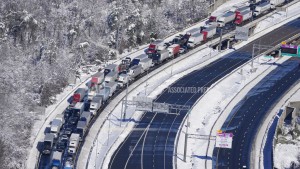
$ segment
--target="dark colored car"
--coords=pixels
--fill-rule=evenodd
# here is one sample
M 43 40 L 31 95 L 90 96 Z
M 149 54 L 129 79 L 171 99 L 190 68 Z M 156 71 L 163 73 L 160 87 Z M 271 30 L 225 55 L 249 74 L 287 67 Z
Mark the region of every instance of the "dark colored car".
M 77 116 L 71 116 L 68 121 L 70 124 L 75 125 L 76 125 L 79 119 L 79 117 Z

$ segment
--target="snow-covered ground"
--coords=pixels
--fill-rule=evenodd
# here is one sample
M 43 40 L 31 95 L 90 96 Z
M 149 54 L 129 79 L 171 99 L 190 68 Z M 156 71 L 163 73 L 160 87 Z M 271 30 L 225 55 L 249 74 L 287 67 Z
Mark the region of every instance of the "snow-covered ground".
M 94 142 L 93 143 L 93 148 L 89 155 L 86 154 L 81 156 L 86 156 L 79 159 L 79 166 L 81 167 L 85 167 L 85 165 L 80 159 L 89 158 L 88 163 L 89 168 L 101 168 L 104 163 L 104 168 L 106 168 L 109 162 L 109 160 L 113 152 L 118 146 L 125 138 L 130 131 L 134 125 L 134 123 L 125 126 L 129 127 L 124 130 L 124 126 L 118 128 L 121 128 L 119 129 L 114 128 L 117 127 L 119 126 L 115 123 L 115 127 L 112 126 L 113 121 L 116 121 L 116 117 L 120 117 L 120 112 L 121 108 L 120 103 L 114 111 L 116 111 L 117 109 L 117 115 L 115 112 L 111 113 L 114 114 L 115 118 L 111 118 L 111 117 L 108 118 L 110 122 L 106 122 L 101 128 L 101 131 L 99 132 L 98 139 Z M 156 87 L 156 90 L 150 95 L 153 97 L 158 94 L 163 90 L 162 86 L 160 87 Z M 140 113 L 138 112 L 134 113 L 132 110 L 128 115 L 135 114 L 131 117 L 136 120 L 140 117 Z M 178 75 L 176 75 L 163 83 L 164 87 L 167 87 L 169 82 L 171 84 L 173 78 L 174 78 Z M 161 82 L 160 78 L 155 78 L 155 83 L 150 83 L 152 82 L 148 81 L 149 84 L 153 84 L 154 86 L 158 84 L 157 81 Z M 146 89 L 135 89 L 135 93 L 144 93 L 142 92 Z M 109 140 L 110 144 L 110 145 L 107 145 L 107 141 L 104 136 L 108 137 L 108 132 L 110 136 Z M 119 137 L 119 139 L 115 142 L 112 140 L 117 140 L 113 138 L 115 137 Z M 147 87 L 147 92 L 153 90 L 148 87 Z M 122 134 L 118 136 L 115 131 L 117 131 Z M 103 159 L 104 155 L 106 157 L 104 162 L 103 164 Z M 259 36 L 266 33 L 267 32 L 262 32 Z M 176 67 L 179 67 L 180 64 L 176 64 Z M 114 144 L 112 148 L 111 149 L 111 145 Z M 107 150 L 109 150 L 109 152 L 107 155 Z M 108 127 L 110 131 L 109 133 L 108 131 Z M 124 132 L 120 132 L 121 129 Z M 87 141 L 91 143 L 91 140 Z M 244 44 L 246 43 L 242 43 L 240 44 Z M 173 72 L 175 75 L 174 71 Z M 94 162 L 96 161 L 97 163 Z
M 185 164 L 182 160 L 177 160 L 178 168 L 200 168 L 205 166 L 206 153 L 207 143 L 208 143 L 207 139 L 213 124 L 221 112 L 223 112 L 213 129 L 213 136 L 215 136 L 216 131 L 220 128 L 227 117 L 226 113 L 229 113 L 230 111 L 224 109 L 229 109 L 228 103 L 233 104 L 234 97 L 246 84 L 251 82 L 252 80 L 256 78 L 256 80 L 248 86 L 249 90 L 258 82 L 258 80 L 268 74 L 263 72 L 268 68 L 268 72 L 274 69 L 277 66 L 272 66 L 262 65 L 258 66 L 258 70 L 253 74 L 249 73 L 249 64 L 242 69 L 244 74 L 242 78 L 239 71 L 231 75 L 208 92 L 195 106 L 190 115 L 190 119 L 193 119 L 190 122 L 191 126 L 189 129 L 189 133 L 194 134 L 191 139 L 189 139 L 188 145 L 192 145 L 188 148 L 187 157 L 187 161 Z M 255 31 L 257 35 L 260 34 L 269 32 L 284 24 L 292 19 L 287 19 L 285 16 L 287 15 L 282 15 L 283 18 L 277 22 L 274 21 L 273 23 L 264 27 L 257 27 Z M 179 140 L 177 152 L 179 159 L 182 159 L 184 139 L 184 134 L 181 134 Z M 211 168 L 212 163 L 211 159 L 212 155 L 212 151 L 214 146 L 214 141 L 211 141 L 207 159 L 208 168 Z M 298 17 L 298 11 L 289 9 L 289 16 L 294 16 L 293 19 Z M 300 3 L 298 3 L 293 5 L 292 9 L 299 8 Z M 241 46 L 249 42 L 243 42 L 237 46 Z M 266 60 L 262 56 L 259 60 L 261 61 Z M 285 60 L 288 58 L 283 58 L 280 62 Z M 210 100 L 210 104 L 208 104 L 207 100 Z M 286 22 L 278 23 L 281 21 L 285 21 Z M 260 78 L 256 77 L 260 74 Z M 205 135 L 201 137 L 198 135 Z M 293 15 L 291 11 L 294 11 Z M 240 101 L 237 98 L 236 101 Z M 276 16 L 278 14 L 273 14 Z M 201 112 L 199 115 L 199 110 Z M 185 131 L 185 128 L 182 129 Z M 247 94 L 243 92 L 241 93 Z
M 278 168 L 279 169 L 283 169 L 290 168 L 290 167 L 293 161 L 297 166 L 300 166 L 299 162 L 300 150 L 300 137 L 296 138 L 297 139 L 292 139 L 292 137 L 289 133 L 285 136 L 280 135 L 277 137 L 282 137 L 288 141 L 285 143 L 280 143 L 276 144 L 274 150 L 273 154 L 274 156 L 274 167 Z M 276 113 L 279 109 L 283 109 L 288 105 L 290 101 L 300 101 L 300 84 L 298 84 L 292 88 L 285 96 L 285 97 L 281 99 L 271 112 L 272 112 L 272 119 L 276 114 Z M 293 130 L 293 127 L 289 126 L 286 126 L 283 130 L 284 133 L 286 133 Z M 269 120 L 270 123 L 272 123 L 273 119 Z
M 135 111 L 130 108 L 127 112 L 126 117 L 132 120 L 125 123 L 123 121 L 121 127 L 119 121 L 121 109 L 121 104 L 118 105 L 112 112 L 108 119 L 102 127 L 97 140 L 91 153 L 91 157 L 89 160 L 89 168 L 107 168 L 110 158 L 114 151 L 122 141 L 123 141 L 134 126 L 136 121 L 142 116 L 142 112 Z M 145 92 L 148 97 L 154 98 L 158 95 L 167 87 L 181 77 L 200 67 L 204 66 L 204 64 L 199 64 L 204 61 L 209 59 L 214 56 L 219 52 L 207 48 L 181 61 L 176 63 L 176 66 L 171 66 L 164 70 L 158 73 L 154 76 L 148 79 L 148 81 L 139 86 L 127 96 L 130 101 L 133 96 L 141 95 L 145 96 Z M 145 88 L 145 84 L 148 83 L 146 90 Z M 106 157 L 104 162 L 103 164 L 104 157 Z M 107 152 L 110 148 L 110 150 L 107 154 Z M 84 167 L 83 165 L 78 167 Z M 222 56 L 218 56 L 218 58 Z
M 299 13 L 300 12 L 299 10 L 300 2 L 296 3 L 287 8 L 286 7 L 286 12 L 283 11 L 277 12 L 271 16 L 258 23 L 256 29 L 255 28 L 254 33 L 257 33 L 266 29 L 267 28 L 268 28 L 275 24 L 279 23 L 283 21 L 287 18 Z
M 275 145 L 274 152 L 274 167 L 281 169 L 289 168 L 292 162 L 294 162 L 299 166 L 300 139 L 299 137 L 293 140 L 292 141 L 292 136 L 289 134 L 283 138 L 290 141 L 289 142 L 288 144 L 278 143 L 280 144 Z M 278 110 L 283 109 L 288 105 L 290 101 L 299 101 L 300 99 L 300 84 L 298 84 L 292 88 L 277 104 L 273 109 L 270 114 L 269 120 L 265 120 L 271 124 L 273 123 L 273 121 L 274 117 L 278 118 L 276 115 L 278 111 Z M 289 130 L 293 129 L 290 127 L 285 128 Z M 263 130 L 262 132 L 264 133 L 267 131 Z M 265 141 L 264 139 L 264 143 L 265 145 Z M 262 164 L 259 165 L 262 166 Z
M 275 167 L 279 169 L 283 169 L 288 168 L 291 166 L 291 162 L 294 162 L 299 165 L 299 163 L 297 162 L 299 158 L 300 146 L 300 141 L 295 144 L 277 144 L 275 148 L 274 161 L 274 167 Z
M 83 87 L 84 83 L 77 82 L 73 87 L 69 86 L 65 88 L 63 92 L 57 95 L 56 98 L 57 102 L 43 110 L 45 113 L 37 118 L 39 119 L 39 120 L 35 122 L 32 133 L 31 140 L 32 147 L 29 151 L 29 156 L 27 160 L 27 168 L 32 168 L 36 162 L 36 161 L 38 157 L 38 152 L 36 148 L 38 142 L 42 140 L 44 136 L 44 132 L 43 132 L 53 118 L 58 114 L 63 112 L 68 105 L 66 101 L 75 90 L 79 87 Z M 119 56 L 120 57 L 116 60 L 109 61 L 109 63 L 120 63 L 120 60 L 125 57 L 129 57 L 133 58 L 139 55 L 144 53 L 144 51 L 148 45 L 144 45 L 137 48 L 139 49 L 134 49 L 130 52 L 126 52 Z M 201 26 L 205 24 L 205 20 L 204 22 L 197 23 L 190 27 L 185 30 L 184 32 L 186 32 L 191 29 L 195 28 L 199 28 Z M 226 6 L 222 5 L 222 6 L 218 8 L 218 10 L 222 10 L 222 8 L 228 7 L 228 6 L 240 3 L 232 0 L 228 2 L 225 2 L 231 4 Z M 176 33 L 176 34 L 170 36 L 165 39 L 165 41 L 169 41 L 173 39 L 175 36 L 179 34 L 180 33 Z M 89 76 L 84 74 L 81 78 L 81 80 L 86 82 Z M 243 0 L 242 2 L 246 1 L 247 0 Z

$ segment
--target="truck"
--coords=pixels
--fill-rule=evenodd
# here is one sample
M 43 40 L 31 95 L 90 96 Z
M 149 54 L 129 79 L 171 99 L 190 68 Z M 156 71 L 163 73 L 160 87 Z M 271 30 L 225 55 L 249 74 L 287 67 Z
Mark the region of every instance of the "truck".
M 149 70 L 152 65 L 152 59 L 148 58 L 146 58 L 142 60 L 139 62 L 139 66 L 140 64 L 142 68 L 142 73 L 143 73 Z
M 211 26 L 207 28 L 202 31 L 203 37 L 203 41 L 205 41 L 209 38 L 213 37 L 216 33 L 216 27 L 215 26 Z
M 88 111 L 84 111 L 81 115 L 79 120 L 81 121 L 85 121 L 88 125 L 89 123 L 92 118 L 92 113 Z
M 78 102 L 79 103 L 76 103 L 75 107 L 74 105 L 72 112 L 73 110 L 73 115 L 80 116 L 84 110 L 84 103 L 82 102 Z
M 190 34 L 190 35 L 200 32 L 200 29 L 198 28 L 194 28 L 190 30 L 188 30 L 186 34 Z
M 120 63 L 118 69 L 119 74 L 126 72 L 127 72 L 130 67 L 131 62 L 131 58 L 129 57 L 127 57 L 121 61 L 121 65 Z
M 105 79 L 104 74 L 103 72 L 97 72 L 96 74 L 92 75 L 91 84 L 92 86 L 91 87 L 94 85 L 98 85 L 104 82 L 104 77 Z
M 138 65 L 141 60 L 149 58 L 148 57 L 148 55 L 144 54 L 142 54 L 138 56 L 133 59 L 130 65 L 130 67 L 135 66 L 133 65 Z
M 115 82 L 110 82 L 105 84 L 105 89 L 106 87 L 109 91 L 109 97 L 110 97 L 116 92 L 118 84 Z
M 57 138 L 63 124 L 61 120 L 57 119 L 53 119 L 55 120 L 52 120 L 51 124 L 50 133 L 52 133 L 55 137 L 56 138 Z
M 108 102 L 107 101 L 109 98 L 109 90 L 108 89 L 104 87 L 104 88 L 100 90 L 100 91 L 95 97 L 99 96 L 102 97 L 102 103 Z
M 68 149 L 68 153 L 71 155 L 75 155 L 77 151 L 78 145 L 79 144 L 80 136 L 78 133 L 72 133 L 70 137 L 70 141 Z
M 251 10 L 249 6 L 241 6 L 243 7 L 239 7 L 235 10 L 236 14 L 244 11 L 248 11 Z
M 209 18 L 208 22 L 217 22 L 218 16 L 214 15 L 211 15 Z
M 266 12 L 271 9 L 271 4 L 268 2 L 264 2 L 264 3 L 257 5 L 254 11 L 253 16 L 258 16 Z
M 93 97 L 92 102 L 91 100 L 89 111 L 94 115 L 96 115 L 97 111 L 99 110 L 102 105 L 102 97 L 100 96 L 95 95 L 97 96 Z
M 128 83 L 129 83 L 130 80 L 130 76 L 128 74 L 122 73 L 124 74 L 120 74 L 117 81 L 119 87 L 122 88 Z M 152 63 L 152 60 L 151 61 Z
M 282 4 L 285 3 L 285 0 L 270 0 L 271 9 L 275 9 L 276 7 L 277 6 Z
M 61 161 L 62 163 L 62 152 L 56 151 L 54 151 L 52 155 L 52 161 L 51 159 L 52 163 L 51 161 L 52 168 L 60 168 L 62 164 Z
M 155 53 L 159 50 L 161 50 L 165 49 L 164 45 L 164 41 L 160 39 L 156 40 L 154 42 L 150 43 L 149 47 L 148 48 L 147 54 L 150 53 Z
M 64 115 L 62 114 L 57 114 L 55 118 L 56 119 L 63 121 L 62 122 L 63 125 L 65 122 Z
M 118 65 L 114 64 L 111 64 L 107 65 L 104 69 L 104 76 L 106 76 L 111 72 L 117 72 L 118 74 Z
M 246 11 L 238 12 L 236 18 L 236 19 L 234 23 L 237 25 L 239 25 L 245 21 L 251 18 L 252 16 L 252 11 L 250 10 L 244 10 Z
M 43 149 L 42 153 L 45 154 L 50 154 L 50 153 L 52 150 L 55 136 L 54 135 L 50 133 L 46 133 L 45 138 L 44 136 Z
M 105 77 L 105 81 L 106 83 L 113 82 L 116 80 L 117 80 L 118 76 L 118 73 L 116 72 L 112 72 L 108 73 Z
M 79 134 L 79 141 L 83 141 L 83 138 L 86 130 L 87 128 L 87 124 L 89 124 L 85 122 L 87 121 L 78 121 L 76 129 L 76 133 Z
M 178 55 L 179 54 L 180 46 L 179 44 L 174 44 L 168 47 L 169 54 L 169 57 L 174 57 Z
M 198 45 L 203 41 L 203 34 L 199 32 L 196 33 L 191 35 L 190 39 L 189 37 L 188 46 L 189 48 L 193 48 Z
M 152 61 L 154 64 L 159 64 L 161 63 L 168 58 L 169 58 L 169 52 L 166 48 L 165 50 L 158 51 L 154 56 L 153 54 Z
M 87 91 L 85 88 L 79 88 L 74 92 L 73 99 L 73 103 L 76 104 L 77 102 L 81 102 L 83 99 Z
M 132 67 L 131 67 L 128 72 L 127 74 L 129 75 L 131 80 L 133 80 L 138 76 L 141 74 L 142 69 L 141 65 L 136 65 Z
M 218 23 L 220 27 L 224 27 L 225 25 L 234 21 L 236 17 L 236 13 L 234 12 L 229 11 L 227 12 L 220 17 L 217 22 L 218 22 Z

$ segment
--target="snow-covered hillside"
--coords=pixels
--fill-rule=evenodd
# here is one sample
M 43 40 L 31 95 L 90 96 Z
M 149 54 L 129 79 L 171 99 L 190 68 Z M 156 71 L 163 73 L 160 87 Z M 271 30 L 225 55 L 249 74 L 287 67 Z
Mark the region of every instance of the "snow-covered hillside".
M 27 150 L 30 146 L 30 134 L 34 122 L 44 120 L 45 107 L 56 102 L 55 95 L 62 92 L 68 84 L 73 82 L 71 77 L 75 77 L 76 71 L 80 65 L 94 63 L 98 61 L 102 62 L 114 58 L 118 51 L 122 51 L 126 48 L 134 47 L 148 42 L 152 31 L 154 36 L 163 37 L 181 28 L 198 21 L 206 15 L 206 1 L 196 0 L 191 3 L 187 0 L 172 0 L 162 1 L 158 0 L 148 1 L 137 0 L 131 1 L 99 0 L 88 1 L 72 0 L 10 0 L 8 1 L 0 1 L 0 70 L 0 113 L 2 117 L 0 121 L 0 168 L 24 168 L 27 154 Z

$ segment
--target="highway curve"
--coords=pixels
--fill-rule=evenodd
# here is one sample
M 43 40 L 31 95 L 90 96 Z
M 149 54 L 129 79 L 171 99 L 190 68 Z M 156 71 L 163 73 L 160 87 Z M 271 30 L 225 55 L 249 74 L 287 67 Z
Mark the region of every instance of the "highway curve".
M 244 165 L 250 168 L 250 156 L 252 145 L 252 143 L 261 123 L 268 112 L 284 94 L 291 87 L 300 79 L 300 68 L 297 61 L 293 60 L 289 60 L 280 65 L 267 76 L 253 88 L 249 92 L 246 97 L 241 100 L 232 111 L 230 115 L 226 120 L 221 129 L 227 132 L 231 132 L 234 134 L 233 141 L 233 145 L 232 149 L 224 149 L 214 148 L 214 158 L 216 159 L 215 168 L 221 169 L 222 168 L 242 168 Z
M 173 158 L 174 142 L 178 129 L 187 111 L 181 111 L 179 115 L 169 115 L 153 113 L 152 112 L 144 114 L 140 121 L 136 123 L 135 128 L 145 129 L 143 130 L 133 130 L 125 140 L 114 153 L 109 165 L 109 169 L 156 169 L 173 168 L 172 159 Z M 251 59 L 252 45 L 260 42 L 261 44 L 273 46 L 290 37 L 300 32 L 300 20 L 295 20 L 275 30 L 247 45 L 221 58 L 201 69 L 195 71 L 185 76 L 174 83 L 170 87 L 208 87 L 232 71 L 239 66 Z M 184 105 L 188 105 L 192 106 L 195 102 L 203 93 L 171 93 L 166 90 L 155 100 L 158 102 L 174 103 Z M 262 53 L 265 50 L 261 50 Z

